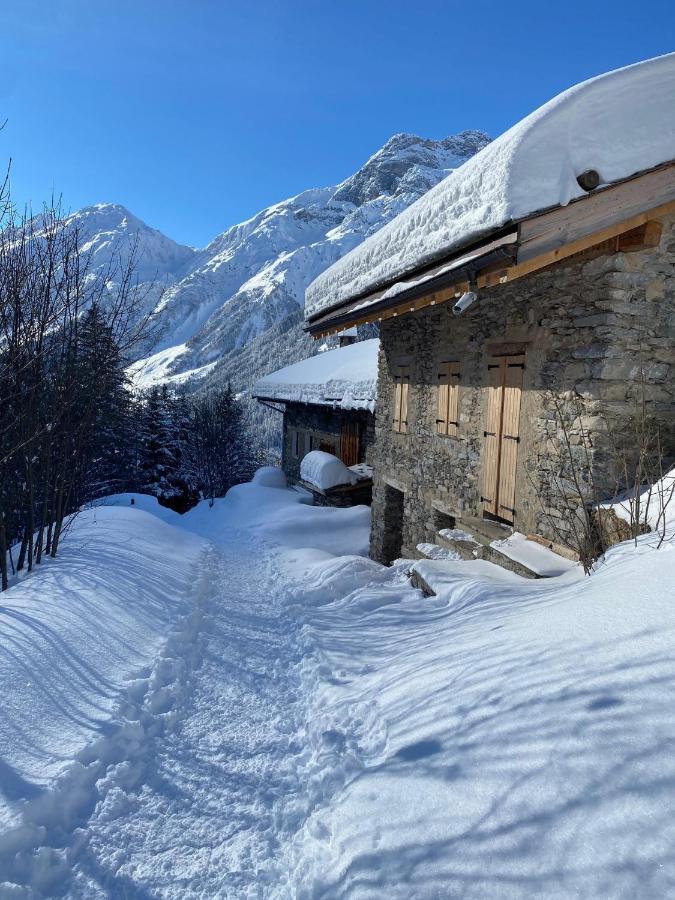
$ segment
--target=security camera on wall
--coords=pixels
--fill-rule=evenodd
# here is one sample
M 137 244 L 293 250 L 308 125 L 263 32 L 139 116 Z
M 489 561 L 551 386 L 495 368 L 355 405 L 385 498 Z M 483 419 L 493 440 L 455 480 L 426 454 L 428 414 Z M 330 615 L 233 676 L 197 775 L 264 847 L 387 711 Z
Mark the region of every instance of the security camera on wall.
M 462 294 L 459 300 L 453 305 L 452 310 L 454 315 L 459 316 L 467 309 L 478 299 L 478 295 L 474 291 L 470 290 Z

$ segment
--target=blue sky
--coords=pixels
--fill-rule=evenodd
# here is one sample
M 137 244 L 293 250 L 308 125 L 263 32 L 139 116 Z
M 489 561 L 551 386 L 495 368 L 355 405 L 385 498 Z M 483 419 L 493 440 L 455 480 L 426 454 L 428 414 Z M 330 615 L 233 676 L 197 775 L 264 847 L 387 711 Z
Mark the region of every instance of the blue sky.
M 675 3 L 653 0 L 550 3 L 545 0 L 446 2 L 259 0 L 0 0 L 3 52 L 0 58 L 0 118 L 8 121 L 0 136 L 0 160 L 13 157 L 12 184 L 15 200 L 38 204 L 55 189 L 70 210 L 99 201 L 118 202 L 177 240 L 201 246 L 225 228 L 266 206 L 309 187 L 335 183 L 351 173 L 393 133 L 404 131 L 437 138 L 471 127 L 496 135 L 561 89 L 595 74 L 675 49 Z

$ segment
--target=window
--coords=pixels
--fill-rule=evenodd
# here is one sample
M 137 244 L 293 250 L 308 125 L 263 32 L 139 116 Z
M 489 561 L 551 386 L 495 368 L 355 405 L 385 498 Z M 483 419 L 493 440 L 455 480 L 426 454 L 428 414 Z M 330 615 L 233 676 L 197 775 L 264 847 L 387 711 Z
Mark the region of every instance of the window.
M 293 458 L 298 459 L 300 455 L 300 438 L 301 432 L 294 428 L 291 432 L 291 451 Z
M 395 387 L 394 394 L 393 430 L 398 433 L 405 433 L 408 429 L 408 400 L 410 377 L 410 371 L 408 366 L 399 366 L 394 369 L 394 383 Z
M 459 393 L 460 367 L 458 362 L 444 362 L 439 365 L 438 374 L 436 431 L 439 435 L 454 437 L 458 436 L 459 412 Z
M 311 434 L 306 431 L 294 428 L 291 432 L 291 452 L 294 459 L 301 459 L 313 448 L 312 443 L 313 443 Z

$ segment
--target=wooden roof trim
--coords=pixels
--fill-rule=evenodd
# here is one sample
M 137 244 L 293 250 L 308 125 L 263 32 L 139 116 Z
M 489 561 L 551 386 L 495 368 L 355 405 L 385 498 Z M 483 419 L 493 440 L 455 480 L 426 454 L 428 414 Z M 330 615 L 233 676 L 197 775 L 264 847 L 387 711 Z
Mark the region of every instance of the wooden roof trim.
M 492 234 L 449 254 L 447 253 L 440 258 L 436 258 L 433 262 L 409 271 L 375 289 L 358 294 L 348 300 L 308 317 L 307 324 L 310 329 L 321 322 L 352 311 L 380 300 L 387 291 L 396 284 L 416 280 L 422 283 L 400 293 L 399 297 L 407 296 L 415 290 L 420 293 L 440 276 L 453 269 L 460 268 L 501 247 L 515 247 L 518 239 L 518 230 L 515 222 Z

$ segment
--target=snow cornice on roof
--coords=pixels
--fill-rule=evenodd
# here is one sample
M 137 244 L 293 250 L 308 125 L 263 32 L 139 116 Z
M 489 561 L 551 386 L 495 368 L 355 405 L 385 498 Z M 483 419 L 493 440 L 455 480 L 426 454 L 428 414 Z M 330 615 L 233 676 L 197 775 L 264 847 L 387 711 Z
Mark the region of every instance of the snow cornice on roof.
M 379 302 L 385 293 L 403 292 L 411 279 L 473 247 L 543 212 L 563 208 L 573 201 L 592 196 L 583 174 L 595 172 L 599 191 L 675 160 L 675 126 L 672 111 L 675 107 L 675 53 L 601 75 L 570 88 L 525 118 L 449 175 L 404 212 L 330 267 L 306 289 L 306 314 L 310 331 L 316 332 L 316 322 L 348 304 L 366 305 L 373 294 Z
M 258 400 L 285 403 L 298 403 L 353 410 L 375 411 L 377 391 L 377 375 L 379 340 L 375 338 L 325 352 L 285 367 L 260 379 L 253 387 L 252 396 Z

